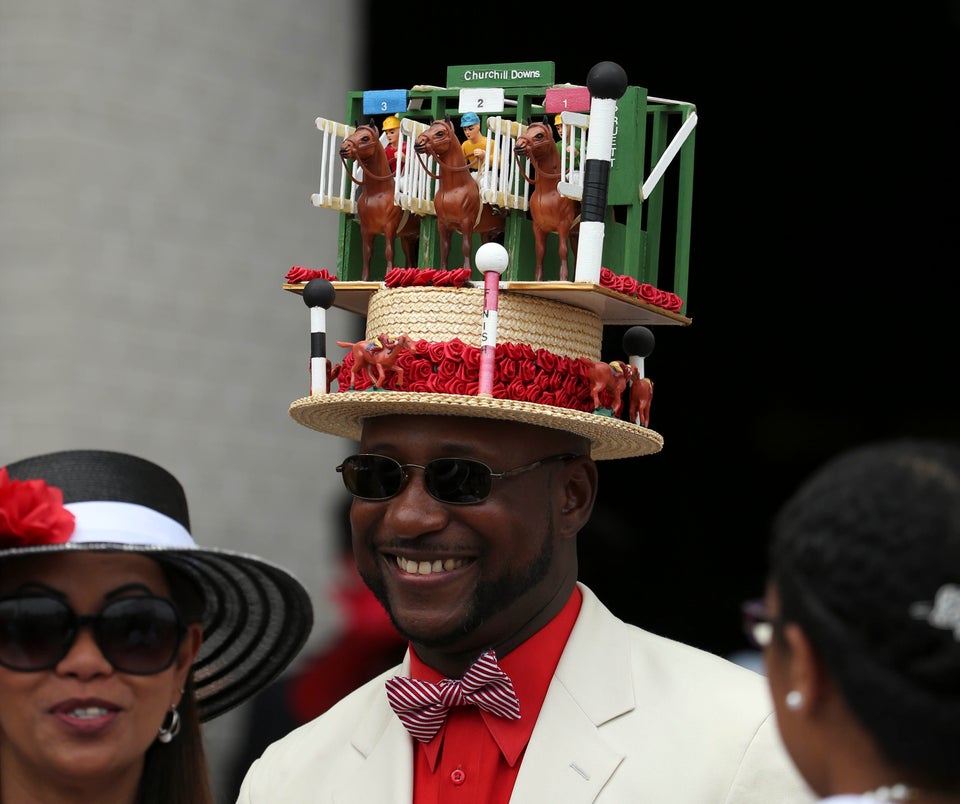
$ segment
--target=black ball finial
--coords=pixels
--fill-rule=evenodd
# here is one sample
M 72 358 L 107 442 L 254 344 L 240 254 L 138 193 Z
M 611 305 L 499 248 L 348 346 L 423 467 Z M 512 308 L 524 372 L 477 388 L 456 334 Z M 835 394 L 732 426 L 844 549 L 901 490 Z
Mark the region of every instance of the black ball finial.
M 605 61 L 597 64 L 591 69 L 587 77 L 586 83 L 591 96 L 606 99 L 617 99 L 623 96 L 628 86 L 628 82 L 626 73 L 621 66 L 613 62 Z
M 321 307 L 326 310 L 332 305 L 335 298 L 335 290 L 333 284 L 328 280 L 320 277 L 309 280 L 304 287 L 302 295 L 305 304 L 309 307 Z
M 626 331 L 623 337 L 622 343 L 624 351 L 629 355 L 641 357 L 645 358 L 651 354 L 655 344 L 655 339 L 652 330 L 646 327 L 640 326 L 633 326 Z

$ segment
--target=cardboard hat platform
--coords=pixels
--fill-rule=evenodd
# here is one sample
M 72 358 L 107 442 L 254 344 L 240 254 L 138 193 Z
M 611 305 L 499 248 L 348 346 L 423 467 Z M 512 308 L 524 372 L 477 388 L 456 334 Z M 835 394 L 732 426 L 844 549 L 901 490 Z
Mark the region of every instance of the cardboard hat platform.
M 186 497 L 180 483 L 167 471 L 149 461 L 126 453 L 92 450 L 70 450 L 31 457 L 0 468 L 0 563 L 12 557 L 78 551 L 118 551 L 144 554 L 174 568 L 194 581 L 204 598 L 203 643 L 192 669 L 200 719 L 204 722 L 242 703 L 281 673 L 303 647 L 314 622 L 310 598 L 302 584 L 287 571 L 260 558 L 241 553 L 198 546 L 191 535 Z
M 591 365 L 601 361 L 603 319 L 587 304 L 572 304 L 533 294 L 505 291 L 498 293 L 494 379 L 491 394 L 480 394 L 485 288 L 425 286 L 387 287 L 381 284 L 369 294 L 366 319 L 366 340 L 374 343 L 375 353 L 364 346 L 338 342 L 339 348 L 349 347 L 336 375 L 337 387 L 292 402 L 289 413 L 295 421 L 314 430 L 356 440 L 360 438 L 363 418 L 384 415 L 448 415 L 512 421 L 578 433 L 591 441 L 591 456 L 596 460 L 632 457 L 659 452 L 664 442 L 659 433 L 603 410 L 596 412 L 592 394 Z M 363 363 L 392 349 L 397 355 L 378 388 L 375 363 L 371 374 Z M 303 297 L 308 306 L 317 306 L 309 297 L 309 282 Z M 623 408 L 628 409 L 628 391 L 623 392 Z

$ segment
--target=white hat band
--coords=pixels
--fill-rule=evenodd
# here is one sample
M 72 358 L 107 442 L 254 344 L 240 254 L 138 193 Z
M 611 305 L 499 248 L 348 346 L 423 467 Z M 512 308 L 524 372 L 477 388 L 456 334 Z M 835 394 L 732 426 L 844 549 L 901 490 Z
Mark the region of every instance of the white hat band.
M 65 504 L 65 508 L 75 515 L 75 529 L 70 539 L 70 543 L 110 542 L 176 548 L 195 548 L 196 544 L 189 532 L 177 521 L 146 506 L 120 502 L 89 501 Z

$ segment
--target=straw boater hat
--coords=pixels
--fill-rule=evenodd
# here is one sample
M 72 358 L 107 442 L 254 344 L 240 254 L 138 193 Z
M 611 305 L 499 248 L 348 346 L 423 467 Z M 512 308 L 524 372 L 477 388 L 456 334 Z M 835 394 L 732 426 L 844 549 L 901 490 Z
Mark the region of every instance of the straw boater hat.
M 308 307 L 331 305 L 355 310 L 358 295 L 366 300 L 366 338 L 370 340 L 407 334 L 413 347 L 402 351 L 395 364 L 404 374 L 389 370 L 380 389 L 363 370 L 350 379 L 355 360 L 352 351 L 345 355 L 336 378 L 338 387 L 293 401 L 288 412 L 297 423 L 321 432 L 359 441 L 363 419 L 383 415 L 446 415 L 513 421 L 576 433 L 591 440 L 591 457 L 598 460 L 639 456 L 659 452 L 664 438 L 654 430 L 612 415 L 609 410 L 594 411 L 588 367 L 601 360 L 604 304 L 620 305 L 617 323 L 638 323 L 650 319 L 649 307 L 613 299 L 619 294 L 578 290 L 570 283 L 540 283 L 542 292 L 498 292 L 495 377 L 491 395 L 479 394 L 479 369 L 484 311 L 484 287 L 384 286 L 363 290 L 373 283 L 341 283 L 313 278 L 302 291 Z M 311 293 L 313 283 L 326 283 L 326 290 Z M 628 391 L 623 392 L 623 412 L 629 408 Z M 478 267 L 482 264 L 483 245 L 477 255 Z M 573 299 L 573 304 L 551 296 Z
M 303 585 L 285 570 L 256 557 L 240 553 L 198 546 L 191 537 L 186 497 L 180 483 L 164 469 L 139 457 L 111 451 L 78 450 L 49 453 L 21 460 L 0 469 L 0 562 L 8 557 L 78 551 L 117 551 L 141 553 L 176 568 L 196 582 L 204 597 L 203 643 L 192 669 L 200 720 L 206 721 L 242 703 L 274 679 L 298 653 L 310 633 L 314 618 L 309 596 Z

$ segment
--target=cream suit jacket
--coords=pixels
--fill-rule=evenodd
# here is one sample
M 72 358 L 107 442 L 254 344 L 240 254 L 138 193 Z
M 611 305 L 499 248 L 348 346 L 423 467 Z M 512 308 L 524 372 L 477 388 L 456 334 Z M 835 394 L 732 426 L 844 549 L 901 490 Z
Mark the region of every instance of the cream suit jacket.
M 556 670 L 522 762 L 511 799 L 512 804 L 803 804 L 815 801 L 791 765 L 778 737 L 765 680 L 761 675 L 703 651 L 651 634 L 617 618 L 582 584 L 583 605 Z M 269 746 L 247 772 L 237 804 L 412 804 L 413 740 L 388 705 L 383 682 L 387 677 L 409 673 L 409 655 L 402 664 L 351 693 L 328 711 Z

